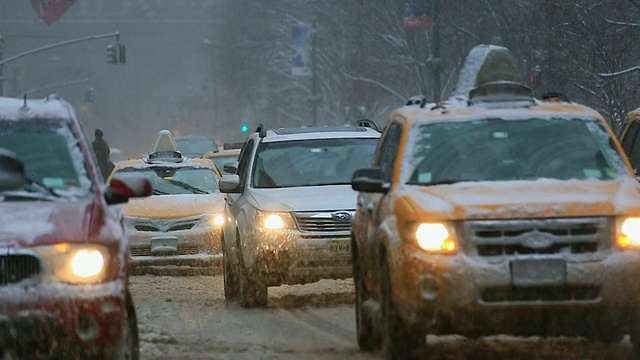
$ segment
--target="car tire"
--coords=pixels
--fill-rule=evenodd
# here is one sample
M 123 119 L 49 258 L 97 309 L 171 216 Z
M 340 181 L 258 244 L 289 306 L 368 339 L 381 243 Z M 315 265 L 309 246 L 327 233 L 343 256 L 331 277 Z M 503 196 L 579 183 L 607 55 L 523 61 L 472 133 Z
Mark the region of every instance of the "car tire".
M 233 300 L 237 299 L 239 290 L 238 278 L 237 273 L 234 269 L 230 261 L 229 254 L 227 250 L 226 245 L 223 237 L 222 241 L 222 245 L 223 259 L 222 258 L 223 266 L 224 292 L 225 298 L 227 300 Z
M 381 264 L 381 286 L 382 336 L 382 348 L 386 359 L 399 360 L 425 358 L 416 354 L 422 352 L 426 349 L 426 334 L 416 329 L 410 329 L 398 314 L 395 302 L 392 293 L 392 287 L 386 255 L 383 254 Z
M 239 271 L 237 272 L 239 289 L 238 294 L 238 300 L 241 306 L 247 308 L 266 307 L 268 302 L 268 295 L 267 286 L 263 283 L 252 269 L 246 267 L 243 256 L 242 248 L 240 244 L 240 237 L 238 232 L 236 237 L 237 241 L 237 260 Z
M 357 340 L 358 345 L 361 350 L 369 352 L 380 350 L 381 346 L 381 337 L 375 326 L 374 321 L 371 316 L 371 312 L 366 311 L 363 303 L 366 298 L 370 296 L 365 290 L 364 275 L 356 243 L 352 239 L 352 259 L 355 290 L 355 308 L 356 318 Z
M 122 324 L 121 334 L 118 346 L 113 357 L 114 360 L 137 360 L 140 358 L 139 339 L 137 320 L 136 313 L 131 296 L 128 291 L 126 294 L 126 307 L 125 318 Z

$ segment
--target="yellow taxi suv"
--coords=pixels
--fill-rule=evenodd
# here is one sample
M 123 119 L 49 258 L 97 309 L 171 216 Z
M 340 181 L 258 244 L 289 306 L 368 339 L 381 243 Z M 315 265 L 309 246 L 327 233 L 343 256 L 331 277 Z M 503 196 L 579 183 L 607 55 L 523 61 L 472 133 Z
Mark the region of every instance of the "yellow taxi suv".
M 237 163 L 241 148 L 235 149 L 229 149 L 225 148 L 216 152 L 210 151 L 208 152 L 202 157 L 210 159 L 215 164 L 216 170 L 220 176 L 224 175 L 228 175 L 233 174 L 225 169 L 223 165 L 231 163 Z
M 153 194 L 142 201 L 131 201 L 123 207 L 126 229 L 129 235 L 132 265 L 135 273 L 168 273 L 181 272 L 201 274 L 210 274 L 221 260 L 221 241 L 224 207 L 224 196 L 218 189 L 218 175 L 211 160 L 200 158 L 185 158 L 180 152 L 170 132 L 166 130 L 160 131 L 148 156 L 141 159 L 122 161 L 117 164 L 112 174 L 139 174 L 145 176 L 152 184 Z
M 393 111 L 374 156 L 373 167 L 354 171 L 352 186 L 359 194 L 352 229 L 352 248 L 358 345 L 367 352 L 382 347 L 387 359 L 423 358 L 429 355 L 425 335 L 460 334 L 471 338 L 499 334 L 519 336 L 581 336 L 589 340 L 616 343 L 629 333 L 636 353 L 640 348 L 640 185 L 617 139 L 603 117 L 591 108 L 557 98 L 547 101 L 534 98 L 529 88 L 522 84 L 517 64 L 507 48 L 482 44 L 470 51 L 454 93 L 446 102 L 431 104 L 422 99 Z

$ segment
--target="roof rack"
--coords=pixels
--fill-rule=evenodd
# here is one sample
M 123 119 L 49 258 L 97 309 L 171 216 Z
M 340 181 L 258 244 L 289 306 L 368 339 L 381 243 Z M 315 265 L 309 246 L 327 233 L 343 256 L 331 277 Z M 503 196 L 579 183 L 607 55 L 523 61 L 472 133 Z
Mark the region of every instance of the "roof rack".
M 266 134 L 267 130 L 261 122 L 256 129 L 256 130 L 254 131 L 259 133 L 259 137 L 262 138 L 266 137 Z
M 368 119 L 364 118 L 366 119 L 361 119 L 356 121 L 357 126 L 360 127 L 370 128 L 378 132 L 380 132 L 380 130 L 378 126 L 373 120 Z

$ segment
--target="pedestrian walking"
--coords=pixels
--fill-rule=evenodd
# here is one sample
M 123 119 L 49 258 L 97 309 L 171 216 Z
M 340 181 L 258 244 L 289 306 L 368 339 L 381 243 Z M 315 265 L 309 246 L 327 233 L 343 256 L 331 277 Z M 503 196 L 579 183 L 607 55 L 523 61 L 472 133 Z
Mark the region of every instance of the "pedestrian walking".
M 108 177 L 114 166 L 110 159 L 110 149 L 108 144 L 103 138 L 103 131 L 100 129 L 96 129 L 94 135 L 95 133 L 95 139 L 92 143 L 93 150 L 95 154 L 101 172 L 104 179 Z

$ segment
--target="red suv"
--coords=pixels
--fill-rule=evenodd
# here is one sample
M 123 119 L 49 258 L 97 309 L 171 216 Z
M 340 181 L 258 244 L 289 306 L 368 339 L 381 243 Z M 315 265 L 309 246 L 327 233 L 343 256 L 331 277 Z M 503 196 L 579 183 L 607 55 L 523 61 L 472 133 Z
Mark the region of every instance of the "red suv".
M 40 358 L 137 359 L 139 354 L 137 324 L 134 308 L 128 288 L 128 245 L 120 207 L 110 205 L 125 202 L 131 197 L 146 196 L 151 192 L 150 182 L 138 177 L 121 177 L 112 180 L 110 186 L 105 186 L 89 143 L 71 105 L 55 95 L 42 100 L 0 98 L 0 217 L 0 358 Z

